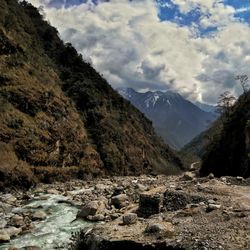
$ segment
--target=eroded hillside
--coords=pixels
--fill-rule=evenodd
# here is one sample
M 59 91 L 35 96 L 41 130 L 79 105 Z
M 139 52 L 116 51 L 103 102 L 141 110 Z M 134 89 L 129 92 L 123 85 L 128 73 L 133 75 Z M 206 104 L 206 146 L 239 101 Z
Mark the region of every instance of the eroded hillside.
M 109 174 L 122 175 L 154 172 L 171 173 L 178 172 L 182 165 L 180 159 L 156 136 L 151 123 L 135 108 L 114 91 L 108 83 L 88 64 L 82 60 L 82 58 L 70 44 L 65 44 L 61 41 L 55 28 L 50 26 L 33 6 L 25 2 L 19 3 L 15 0 L 1 0 L 0 5 L 0 97 L 1 104 L 0 123 L 0 148 L 1 160 L 0 164 L 1 180 L 4 185 L 13 184 L 25 186 L 37 181 L 43 181 L 50 182 L 56 179 L 62 180 L 69 177 L 80 177 L 99 176 Z

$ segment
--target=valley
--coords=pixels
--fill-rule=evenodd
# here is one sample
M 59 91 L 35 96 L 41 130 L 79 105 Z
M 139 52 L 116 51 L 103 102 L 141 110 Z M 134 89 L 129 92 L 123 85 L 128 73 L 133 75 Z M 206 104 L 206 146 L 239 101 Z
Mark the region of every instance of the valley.
M 0 250 L 52 250 L 56 249 L 83 250 L 169 250 L 250 250 L 250 94 L 247 75 L 241 74 L 236 80 L 231 72 L 225 71 L 216 72 L 210 77 L 205 75 L 208 63 L 204 61 L 198 67 L 195 61 L 189 71 L 182 65 L 191 66 L 183 60 L 194 57 L 184 53 L 177 56 L 179 50 L 171 49 L 164 51 L 166 39 L 175 39 L 172 35 L 178 24 L 172 25 L 167 36 L 158 35 L 164 46 L 156 51 L 157 43 L 153 43 L 156 32 L 142 42 L 142 33 L 133 35 L 133 39 L 125 37 L 126 32 L 131 32 L 144 19 L 161 13 L 156 7 L 159 2 L 149 2 L 137 13 L 143 1 L 125 1 L 130 11 L 122 12 L 127 28 L 119 30 L 117 13 L 106 19 L 105 15 L 116 10 L 109 4 L 122 5 L 122 1 L 65 1 L 62 8 L 60 1 L 35 1 L 35 4 L 44 4 L 36 8 L 28 1 L 0 0 Z M 83 9 L 63 23 L 65 27 L 78 18 L 81 22 L 81 29 L 86 29 L 87 21 L 95 15 L 101 15 L 101 20 L 95 19 L 86 33 L 78 34 L 79 30 L 71 28 L 62 33 L 52 26 L 46 14 L 54 16 L 53 22 L 62 20 L 61 12 L 67 15 L 76 11 L 78 7 Z M 192 30 L 193 38 L 185 26 L 180 29 L 188 34 L 182 47 L 191 42 L 198 46 L 198 59 L 208 59 L 207 52 L 216 51 L 214 60 L 229 60 L 220 50 L 203 48 L 212 37 L 203 38 Z M 223 90 L 227 90 L 226 85 L 238 93 L 237 98 L 226 92 L 220 96 L 220 117 L 215 112 L 215 97 Z M 233 44 L 239 47 L 228 51 L 248 51 L 245 44 L 237 41 Z M 163 31 L 169 22 L 160 21 L 152 17 L 149 23 L 157 21 L 155 28 L 161 26 Z M 125 46 L 119 46 L 115 38 L 122 34 Z M 150 47 L 152 39 L 153 49 L 148 55 L 143 55 L 142 50 Z M 140 46 L 134 50 L 129 47 L 131 40 Z M 103 22 L 112 26 L 111 38 Z M 84 39 L 74 47 L 70 42 L 80 38 Z M 89 13 L 83 23 L 80 17 L 84 12 Z M 126 23 L 126 16 L 133 14 L 133 20 Z M 150 7 L 154 9 L 145 15 L 143 10 Z M 116 88 L 116 86 L 126 87 L 133 83 L 135 88 Z M 148 26 L 143 23 L 140 27 L 141 33 Z M 166 65 L 162 64 L 170 54 L 170 60 Z M 193 82 L 187 83 L 191 73 Z M 97 43 L 107 41 L 104 47 Z M 172 89 L 166 92 L 154 89 Z M 82 45 L 86 53 L 80 53 Z M 99 32 L 103 34 L 99 37 L 94 36 Z M 70 39 L 65 39 L 66 34 L 70 34 Z M 128 52 L 129 58 L 122 58 Z M 173 69 L 166 69 L 172 63 Z M 110 56 L 110 48 L 115 53 Z M 100 59 L 105 55 L 105 63 Z M 178 68 L 173 64 L 178 60 Z M 193 71 L 193 67 L 197 67 L 199 71 Z M 204 49 L 206 54 L 199 55 Z M 90 41 L 89 47 L 84 47 Z

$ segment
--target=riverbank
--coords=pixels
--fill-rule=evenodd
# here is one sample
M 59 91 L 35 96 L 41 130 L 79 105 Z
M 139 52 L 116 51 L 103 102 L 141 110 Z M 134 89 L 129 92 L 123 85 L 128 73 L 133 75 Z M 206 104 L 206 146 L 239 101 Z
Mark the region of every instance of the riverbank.
M 250 249 L 250 227 L 249 223 L 250 207 L 250 191 L 249 180 L 226 177 L 218 179 L 212 178 L 197 178 L 190 173 L 186 173 L 182 176 L 157 176 L 119 177 L 89 181 L 72 181 L 64 183 L 42 184 L 28 191 L 15 191 L 0 194 L 0 249 L 82 249 L 131 249 L 177 249 Z M 71 237 L 72 233 L 76 236 Z

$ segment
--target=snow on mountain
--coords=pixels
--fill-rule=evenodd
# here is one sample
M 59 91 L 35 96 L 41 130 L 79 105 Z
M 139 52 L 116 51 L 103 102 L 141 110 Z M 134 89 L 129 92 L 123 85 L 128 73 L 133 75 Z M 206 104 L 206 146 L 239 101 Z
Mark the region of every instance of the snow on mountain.
M 131 88 L 127 89 L 118 89 L 118 91 L 123 97 L 127 99 L 142 112 L 152 121 L 156 131 L 169 145 L 176 149 L 180 149 L 182 147 L 200 133 L 206 129 L 215 120 L 216 116 L 211 112 L 206 112 L 187 100 L 177 93 L 169 91 L 164 92 L 160 91 L 140 93 Z

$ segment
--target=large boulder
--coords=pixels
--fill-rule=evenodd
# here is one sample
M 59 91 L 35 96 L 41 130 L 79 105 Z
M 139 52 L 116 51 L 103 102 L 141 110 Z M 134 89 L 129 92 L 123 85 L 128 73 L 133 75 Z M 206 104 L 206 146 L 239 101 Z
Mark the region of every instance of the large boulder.
M 163 195 L 163 191 L 159 188 L 155 189 L 154 189 L 148 192 L 143 192 L 145 193 L 140 194 L 139 199 L 139 207 L 137 213 L 140 217 L 142 217 L 146 218 L 151 216 L 152 215 L 160 213 L 162 207 Z
M 36 211 L 32 216 L 32 219 L 35 220 L 42 220 L 46 219 L 47 215 L 44 211 L 40 210 Z
M 111 205 L 112 205 L 116 206 L 114 207 L 120 209 L 128 205 L 129 204 L 128 200 L 128 196 L 125 194 L 118 194 L 120 195 L 113 196 L 111 199 Z
M 105 213 L 106 206 L 105 203 L 101 200 L 99 201 L 92 201 L 84 205 L 79 212 L 78 211 L 77 217 L 86 219 L 89 216 L 94 216 L 98 214 L 101 214 Z

